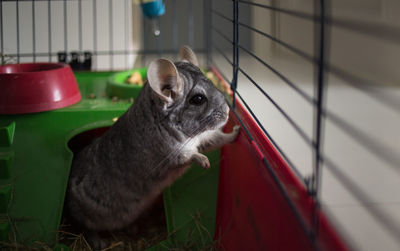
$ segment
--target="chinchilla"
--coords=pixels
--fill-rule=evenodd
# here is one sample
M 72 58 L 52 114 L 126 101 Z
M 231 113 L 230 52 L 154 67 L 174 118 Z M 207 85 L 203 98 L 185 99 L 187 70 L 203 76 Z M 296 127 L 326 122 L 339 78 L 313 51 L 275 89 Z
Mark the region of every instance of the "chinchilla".
M 189 47 L 183 47 L 180 51 L 181 61 L 173 63 L 166 59 L 155 60 L 148 66 L 147 81 L 134 103 L 105 134 L 83 149 L 74 159 L 71 170 L 67 195 L 67 207 L 70 216 L 87 230 L 89 239 L 94 248 L 104 248 L 105 243 L 97 236 L 99 232 L 123 229 L 134 222 L 137 217 L 149 206 L 164 189 L 183 174 L 191 164 L 195 163 L 206 169 L 210 167 L 209 160 L 202 152 L 233 142 L 239 133 L 239 127 L 235 126 L 231 133 L 223 133 L 221 129 L 227 121 L 229 108 L 222 93 L 204 76 L 199 68 L 196 56 Z

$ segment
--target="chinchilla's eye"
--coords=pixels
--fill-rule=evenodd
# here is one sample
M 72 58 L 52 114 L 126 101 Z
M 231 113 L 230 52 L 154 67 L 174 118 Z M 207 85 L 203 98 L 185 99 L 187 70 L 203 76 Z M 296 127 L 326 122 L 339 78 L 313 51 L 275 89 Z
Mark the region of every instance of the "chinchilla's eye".
M 191 98 L 189 102 L 190 102 L 190 104 L 199 106 L 200 105 L 204 104 L 207 100 L 207 99 L 204 95 L 200 94 L 197 94 L 195 95 Z

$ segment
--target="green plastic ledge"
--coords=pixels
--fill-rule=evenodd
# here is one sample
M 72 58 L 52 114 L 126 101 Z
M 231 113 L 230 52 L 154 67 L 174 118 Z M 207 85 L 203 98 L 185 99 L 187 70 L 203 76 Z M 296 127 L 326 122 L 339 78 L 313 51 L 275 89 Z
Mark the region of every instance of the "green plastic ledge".
M 8 147 L 12 145 L 14 137 L 15 127 L 15 122 L 13 122 L 6 126 L 0 127 L 0 147 Z
M 11 165 L 13 158 L 13 153 L 5 153 L 4 156 L 1 152 L 0 154 L 0 179 L 9 179 L 11 176 Z

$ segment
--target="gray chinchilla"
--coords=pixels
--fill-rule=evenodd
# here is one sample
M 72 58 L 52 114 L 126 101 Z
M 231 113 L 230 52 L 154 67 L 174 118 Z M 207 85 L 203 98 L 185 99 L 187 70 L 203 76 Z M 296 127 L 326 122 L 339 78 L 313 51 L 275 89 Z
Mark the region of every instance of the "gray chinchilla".
M 183 47 L 180 52 L 181 61 L 174 63 L 165 59 L 159 59 L 152 62 L 148 69 L 147 76 L 148 80 L 134 103 L 104 135 L 82 150 L 74 159 L 70 175 L 67 197 L 67 209 L 70 215 L 88 231 L 89 240 L 94 248 L 104 248 L 104 244 L 98 237 L 97 232 L 122 229 L 133 223 L 138 216 L 147 208 L 164 189 L 183 174 L 191 164 L 195 163 L 206 169 L 210 167 L 209 159 L 202 152 L 233 142 L 239 133 L 239 127 L 235 126 L 233 132 L 227 134 L 220 131 L 227 121 L 229 108 L 224 97 L 202 73 L 198 66 L 196 55 L 189 47 Z

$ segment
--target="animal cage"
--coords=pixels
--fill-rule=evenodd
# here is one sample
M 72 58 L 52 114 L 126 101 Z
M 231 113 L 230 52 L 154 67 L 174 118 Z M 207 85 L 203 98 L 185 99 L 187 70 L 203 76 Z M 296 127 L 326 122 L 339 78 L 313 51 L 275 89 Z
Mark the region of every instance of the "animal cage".
M 52 1 L 2 0 L 0 6 L 2 66 L 0 72 L 0 236 L 2 248 L 16 249 L 25 245 L 37 247 L 66 248 L 59 242 L 57 229 L 62 225 L 62 213 L 67 181 L 73 153 L 106 130 L 132 103 L 131 97 L 113 98 L 130 91 L 123 88 L 109 95 L 113 80 L 138 70 L 144 78 L 147 64 L 153 59 L 160 57 L 175 58 L 181 45 L 188 44 L 200 57 L 200 61 L 210 78 L 225 91 L 231 108 L 229 121 L 224 130 L 229 131 L 237 123 L 242 129 L 236 142 L 208 155 L 213 166 L 207 172 L 194 167 L 163 193 L 163 207 L 168 234 L 153 249 L 181 248 L 186 249 L 261 250 L 399 250 L 400 246 L 400 168 L 400 98 L 398 60 L 400 53 L 399 4 L 394 0 L 297 0 L 210 1 L 164 0 L 166 14 L 152 19 L 146 19 L 137 3 L 127 0 L 56 0 Z M 10 96 L 10 83 L 27 62 L 60 62 L 69 64 L 78 83 L 80 102 L 50 109 L 32 111 L 33 104 L 27 101 L 39 90 L 25 85 Z M 10 103 L 28 104 L 21 110 L 10 112 Z

